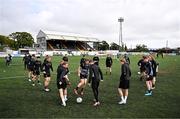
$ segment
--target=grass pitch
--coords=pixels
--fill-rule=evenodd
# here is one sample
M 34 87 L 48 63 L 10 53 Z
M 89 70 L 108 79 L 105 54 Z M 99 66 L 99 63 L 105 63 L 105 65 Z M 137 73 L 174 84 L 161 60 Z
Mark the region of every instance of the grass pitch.
M 157 79 L 156 89 L 153 91 L 153 95 L 149 97 L 144 96 L 145 90 L 146 90 L 144 82 L 137 80 L 139 79 L 137 63 L 141 56 L 130 56 L 131 62 L 130 66 L 132 71 L 132 76 L 130 86 L 128 101 L 126 105 L 117 105 L 119 99 L 117 90 L 119 82 L 120 72 L 120 65 L 119 61 L 115 58 L 112 68 L 112 75 L 105 75 L 105 58 L 100 58 L 100 66 L 103 72 L 104 76 L 104 82 L 100 82 L 100 93 L 99 98 L 101 102 L 101 106 L 97 108 L 93 107 L 92 104 L 93 94 L 91 88 L 87 86 L 84 95 L 82 104 L 77 104 L 76 101 L 77 96 L 73 94 L 73 88 L 75 88 L 80 78 L 77 75 L 77 70 L 79 63 L 81 57 L 69 57 L 70 74 L 69 77 L 72 85 L 68 89 L 68 99 L 67 107 L 62 107 L 59 103 L 58 93 L 56 85 L 56 71 L 58 64 L 62 57 L 52 57 L 53 63 L 54 72 L 52 72 L 52 79 L 50 85 L 51 91 L 47 93 L 43 91 L 43 86 L 38 85 L 34 87 L 28 81 L 26 77 L 26 72 L 23 68 L 22 58 L 14 58 L 11 66 L 7 67 L 5 66 L 4 59 L 0 57 L 0 117 L 3 118 L 57 118 L 123 118 L 121 117 L 135 118 L 146 117 L 151 118 L 155 117 L 162 118 L 166 117 L 169 118 L 176 117 L 180 117 L 180 73 L 180 56 L 165 56 L 165 59 L 160 58 L 156 59 L 160 64 Z M 43 76 L 41 76 L 41 80 L 43 81 Z

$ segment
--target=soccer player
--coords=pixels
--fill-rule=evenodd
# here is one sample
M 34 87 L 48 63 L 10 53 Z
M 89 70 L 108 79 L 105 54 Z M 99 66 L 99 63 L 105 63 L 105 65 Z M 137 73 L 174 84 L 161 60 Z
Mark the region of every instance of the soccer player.
M 10 62 L 9 60 L 10 65 L 12 62 L 12 58 L 11 54 L 8 54 Z
M 130 64 L 130 59 L 126 53 L 124 56 L 124 58 L 126 61 L 126 63 Z
M 84 93 L 84 89 L 87 83 L 88 74 L 89 70 L 89 60 L 87 59 L 86 58 L 84 62 L 81 62 L 81 63 L 78 69 L 78 75 L 80 78 L 80 80 L 77 86 L 74 90 L 74 92 L 76 95 L 80 95 L 78 94 L 78 89 L 81 89 L 81 93 L 80 94 L 83 95 Z
M 61 99 L 63 107 L 64 106 L 66 106 L 67 96 L 67 85 L 71 84 L 69 83 L 69 79 L 67 78 L 68 68 L 68 63 L 66 62 L 64 62 L 58 66 L 57 73 L 57 87 L 59 91 L 59 95 Z
M 101 78 L 103 81 L 103 77 L 100 67 L 95 63 L 93 62 L 95 61 L 90 61 L 89 76 L 89 81 L 88 82 L 90 86 L 90 82 L 91 84 L 91 86 L 94 94 L 95 100 L 94 99 L 95 103 L 94 102 L 93 106 L 97 106 L 100 105 L 99 98 L 98 99 L 99 92 L 98 88 L 100 83 Z M 91 82 L 92 81 L 92 84 Z
M 157 73 L 156 70 L 157 72 L 157 64 L 153 56 L 151 55 L 149 56 L 149 60 L 151 63 L 153 72 L 153 76 L 152 85 L 152 89 L 155 89 L 155 85 Z
M 85 56 L 84 54 L 80 61 L 80 65 L 83 65 L 81 64 L 85 63 Z
M 60 70 L 61 67 L 63 67 L 63 63 L 68 63 L 68 57 L 65 55 L 62 59 L 62 61 L 61 61 L 59 66 L 58 67 L 57 71 Z M 65 91 L 63 92 L 65 101 L 67 101 L 68 100 L 67 95 L 67 88 L 63 90 Z M 67 69 L 65 77 L 67 81 L 68 80 L 69 80 L 68 76 L 69 72 L 69 68 L 67 66 L 66 71 Z M 67 84 L 70 85 L 70 82 Z
M 99 60 L 100 60 L 98 56 L 95 54 L 95 56 L 93 58 L 94 63 L 98 65 L 99 65 Z
M 108 54 L 106 60 L 106 75 L 109 69 L 110 74 L 110 76 L 112 71 L 111 67 L 113 63 L 113 61 L 110 55 L 111 54 Z
M 28 55 L 26 53 L 24 57 L 23 56 L 24 66 L 24 70 L 28 69 L 27 68 L 28 63 L 29 59 Z
M 145 59 L 146 65 L 145 64 L 146 72 L 145 70 L 146 76 L 146 84 L 147 90 L 145 94 L 145 96 L 151 96 L 152 94 L 152 86 L 153 74 L 154 76 L 153 71 L 152 62 L 150 61 L 148 55 Z
M 128 90 L 130 86 L 130 83 L 131 71 L 129 67 L 129 64 L 127 63 L 125 58 L 124 58 L 120 60 L 121 65 L 122 63 L 121 68 L 121 73 L 119 86 L 118 91 L 121 98 L 121 100 L 118 104 L 122 105 L 120 104 L 126 104 L 128 96 Z
M 47 93 L 48 92 L 51 90 L 48 88 L 51 78 L 50 70 L 53 71 L 52 62 L 51 61 L 51 57 L 48 56 L 46 60 L 44 61 L 46 62 L 43 62 L 41 70 L 42 68 L 43 71 L 45 80 L 44 81 L 44 89 Z
M 137 64 L 139 66 L 140 72 L 137 73 L 140 74 L 140 81 L 144 80 L 145 74 L 145 68 L 146 62 L 144 61 L 145 57 L 144 55 L 142 58 L 142 59 L 139 60 Z
M 27 70 L 28 68 L 28 79 L 30 83 L 31 81 L 34 68 L 35 59 L 35 55 L 33 53 L 32 57 L 30 54 L 28 57 Z
M 10 59 L 9 55 L 5 57 L 5 61 L 7 67 L 8 66 L 10 65 Z
M 32 78 L 32 86 L 35 86 L 35 81 L 38 80 L 38 84 L 41 85 L 40 80 L 40 72 L 42 63 L 41 62 L 40 57 L 37 57 L 34 63 L 33 73 Z

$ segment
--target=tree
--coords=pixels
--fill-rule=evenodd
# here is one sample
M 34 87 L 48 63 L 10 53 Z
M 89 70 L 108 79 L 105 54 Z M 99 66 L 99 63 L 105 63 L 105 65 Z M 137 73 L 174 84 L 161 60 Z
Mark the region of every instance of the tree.
M 137 47 L 134 49 L 134 50 L 138 52 L 145 52 L 149 51 L 147 48 L 147 46 L 143 44 L 144 45 L 139 44 L 135 46 Z
M 117 43 L 112 42 L 110 45 L 110 49 L 113 50 L 119 50 L 119 45 L 115 44 Z
M 0 36 L 0 45 L 3 46 L 7 46 L 13 48 L 13 47 L 15 43 L 13 40 L 8 37 L 1 35 Z
M 16 40 L 16 44 L 18 48 L 24 48 L 25 46 L 32 47 L 32 46 L 34 42 L 34 40 L 31 34 L 26 32 L 16 32 L 9 35 L 15 42 Z
M 100 42 L 102 43 L 98 43 L 98 50 L 109 50 L 109 44 L 105 41 Z

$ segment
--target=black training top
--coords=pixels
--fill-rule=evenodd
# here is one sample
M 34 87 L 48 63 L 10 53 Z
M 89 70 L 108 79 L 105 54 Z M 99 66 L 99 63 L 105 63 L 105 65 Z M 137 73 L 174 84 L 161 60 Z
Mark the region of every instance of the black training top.
M 27 62 L 28 64 L 29 58 L 26 54 L 23 58 L 23 60 L 26 64 Z
M 57 82 L 58 82 L 62 81 L 61 82 L 65 81 L 65 80 L 64 76 L 68 74 L 67 73 L 70 71 L 66 68 L 65 68 L 60 64 L 57 69 Z
M 146 62 L 145 64 L 144 59 L 140 59 L 142 60 L 139 60 L 137 64 L 138 64 L 139 67 L 140 65 L 140 69 L 145 70 L 145 68 Z
M 89 71 L 89 84 L 91 81 L 92 80 L 99 82 L 101 78 L 102 81 L 103 79 L 103 75 L 101 70 L 98 65 L 94 64 L 92 64 L 91 66 L 90 64 Z
M 36 60 L 34 64 L 34 70 L 39 71 L 41 70 L 41 65 L 42 65 L 41 61 Z
M 122 63 L 121 69 L 121 73 L 120 80 L 130 80 L 131 75 L 131 71 L 129 67 L 128 63 L 124 63 L 123 65 Z
M 81 70 L 80 74 L 82 75 L 86 75 L 87 76 L 89 72 L 89 65 L 88 64 L 84 64 L 81 66 Z
M 27 64 L 29 67 L 33 67 L 35 62 L 36 61 L 32 58 L 30 56 Z
M 50 68 L 52 72 L 53 70 L 52 63 L 46 60 L 42 65 L 42 68 L 40 68 L 44 70 L 43 71 L 47 72 L 45 73 L 50 73 Z
M 106 64 L 112 64 L 113 62 L 112 58 L 111 57 L 107 57 L 106 60 Z

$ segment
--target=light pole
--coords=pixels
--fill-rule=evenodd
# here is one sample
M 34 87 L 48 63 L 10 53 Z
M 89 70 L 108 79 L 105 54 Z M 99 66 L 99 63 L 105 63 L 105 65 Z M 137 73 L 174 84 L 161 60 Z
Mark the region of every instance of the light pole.
M 120 22 L 119 37 L 119 52 L 120 50 L 120 41 L 121 43 L 121 48 L 123 46 L 122 35 L 122 22 L 124 22 L 124 18 L 122 17 L 121 16 L 118 20 L 118 22 Z

